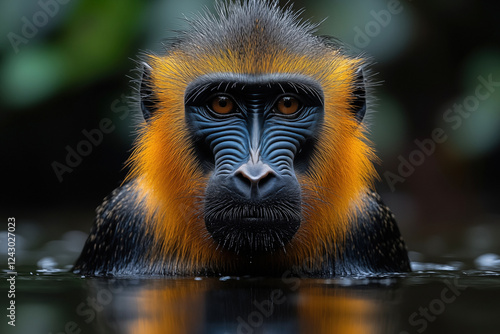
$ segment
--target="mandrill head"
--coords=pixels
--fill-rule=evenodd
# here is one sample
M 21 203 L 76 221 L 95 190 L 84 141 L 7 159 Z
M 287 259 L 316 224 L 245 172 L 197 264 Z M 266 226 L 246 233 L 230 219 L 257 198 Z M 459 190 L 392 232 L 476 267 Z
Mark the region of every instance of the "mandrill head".
M 321 253 L 344 240 L 350 223 L 363 208 L 363 197 L 374 175 L 372 163 L 373 154 L 364 135 L 363 118 L 366 110 L 365 83 L 362 59 L 346 55 L 340 46 L 330 39 L 314 36 L 315 25 L 300 20 L 291 9 L 281 10 L 275 2 L 248 1 L 216 5 L 217 15 L 205 14 L 190 21 L 191 29 L 181 34 L 164 55 L 150 55 L 145 60 L 141 89 L 142 110 L 145 118 L 131 162 L 131 176 L 146 208 L 148 227 L 157 240 L 157 251 L 166 263 L 174 261 L 183 270 L 229 267 L 243 258 L 262 258 L 274 263 L 296 263 Z

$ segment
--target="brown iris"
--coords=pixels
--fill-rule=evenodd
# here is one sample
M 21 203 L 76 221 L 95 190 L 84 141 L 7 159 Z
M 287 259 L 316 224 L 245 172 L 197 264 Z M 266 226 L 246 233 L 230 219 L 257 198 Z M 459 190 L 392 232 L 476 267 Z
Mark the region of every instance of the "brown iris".
M 292 114 L 299 110 L 300 105 L 298 100 L 296 98 L 288 96 L 285 96 L 280 99 L 277 104 L 276 107 L 279 112 L 283 114 L 288 115 Z
M 211 109 L 215 112 L 219 114 L 226 114 L 231 113 L 234 109 L 234 103 L 229 97 L 223 96 L 217 96 L 211 100 Z

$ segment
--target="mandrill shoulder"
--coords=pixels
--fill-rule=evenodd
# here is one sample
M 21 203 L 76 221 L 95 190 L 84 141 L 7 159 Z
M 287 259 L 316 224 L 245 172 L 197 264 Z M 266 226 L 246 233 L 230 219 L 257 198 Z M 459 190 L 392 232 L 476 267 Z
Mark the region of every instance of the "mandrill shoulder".
M 137 198 L 133 183 L 128 183 L 116 189 L 106 198 L 98 209 L 94 225 L 73 270 L 77 274 L 94 276 L 111 275 L 122 275 L 144 273 L 150 271 L 150 262 L 147 258 L 153 239 L 146 231 L 144 223 L 144 215 Z
M 407 272 L 411 270 L 406 247 L 397 225 L 394 215 L 390 210 L 382 201 L 379 195 L 375 192 L 369 191 L 365 197 L 366 209 L 353 224 L 346 238 L 345 247 L 340 253 L 340 265 L 336 266 L 337 274 L 354 274 L 373 273 L 396 272 Z

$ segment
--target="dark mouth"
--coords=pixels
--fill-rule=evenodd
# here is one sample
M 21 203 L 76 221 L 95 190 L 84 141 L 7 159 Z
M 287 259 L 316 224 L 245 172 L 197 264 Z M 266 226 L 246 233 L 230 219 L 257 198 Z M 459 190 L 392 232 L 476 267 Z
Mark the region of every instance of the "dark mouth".
M 282 205 L 277 204 L 270 207 L 253 207 L 249 209 L 248 205 L 244 206 L 229 205 L 223 210 L 218 211 L 214 210 L 207 210 L 205 217 L 205 222 L 207 229 L 215 241 L 224 249 L 240 255 L 257 256 L 266 253 L 272 253 L 279 249 L 283 249 L 288 242 L 293 238 L 300 225 L 300 206 Z

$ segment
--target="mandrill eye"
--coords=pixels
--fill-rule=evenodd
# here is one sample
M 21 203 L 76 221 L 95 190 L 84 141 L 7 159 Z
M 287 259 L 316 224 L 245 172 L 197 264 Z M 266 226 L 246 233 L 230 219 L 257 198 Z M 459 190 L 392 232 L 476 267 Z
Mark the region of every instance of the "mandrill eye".
M 211 100 L 209 104 L 211 109 L 215 112 L 219 114 L 227 114 L 233 112 L 234 110 L 235 103 L 229 97 L 225 96 L 216 96 Z
M 296 98 L 288 96 L 285 96 L 280 99 L 277 103 L 276 108 L 279 112 L 285 115 L 290 115 L 296 112 L 300 109 L 300 105 L 298 100 Z

